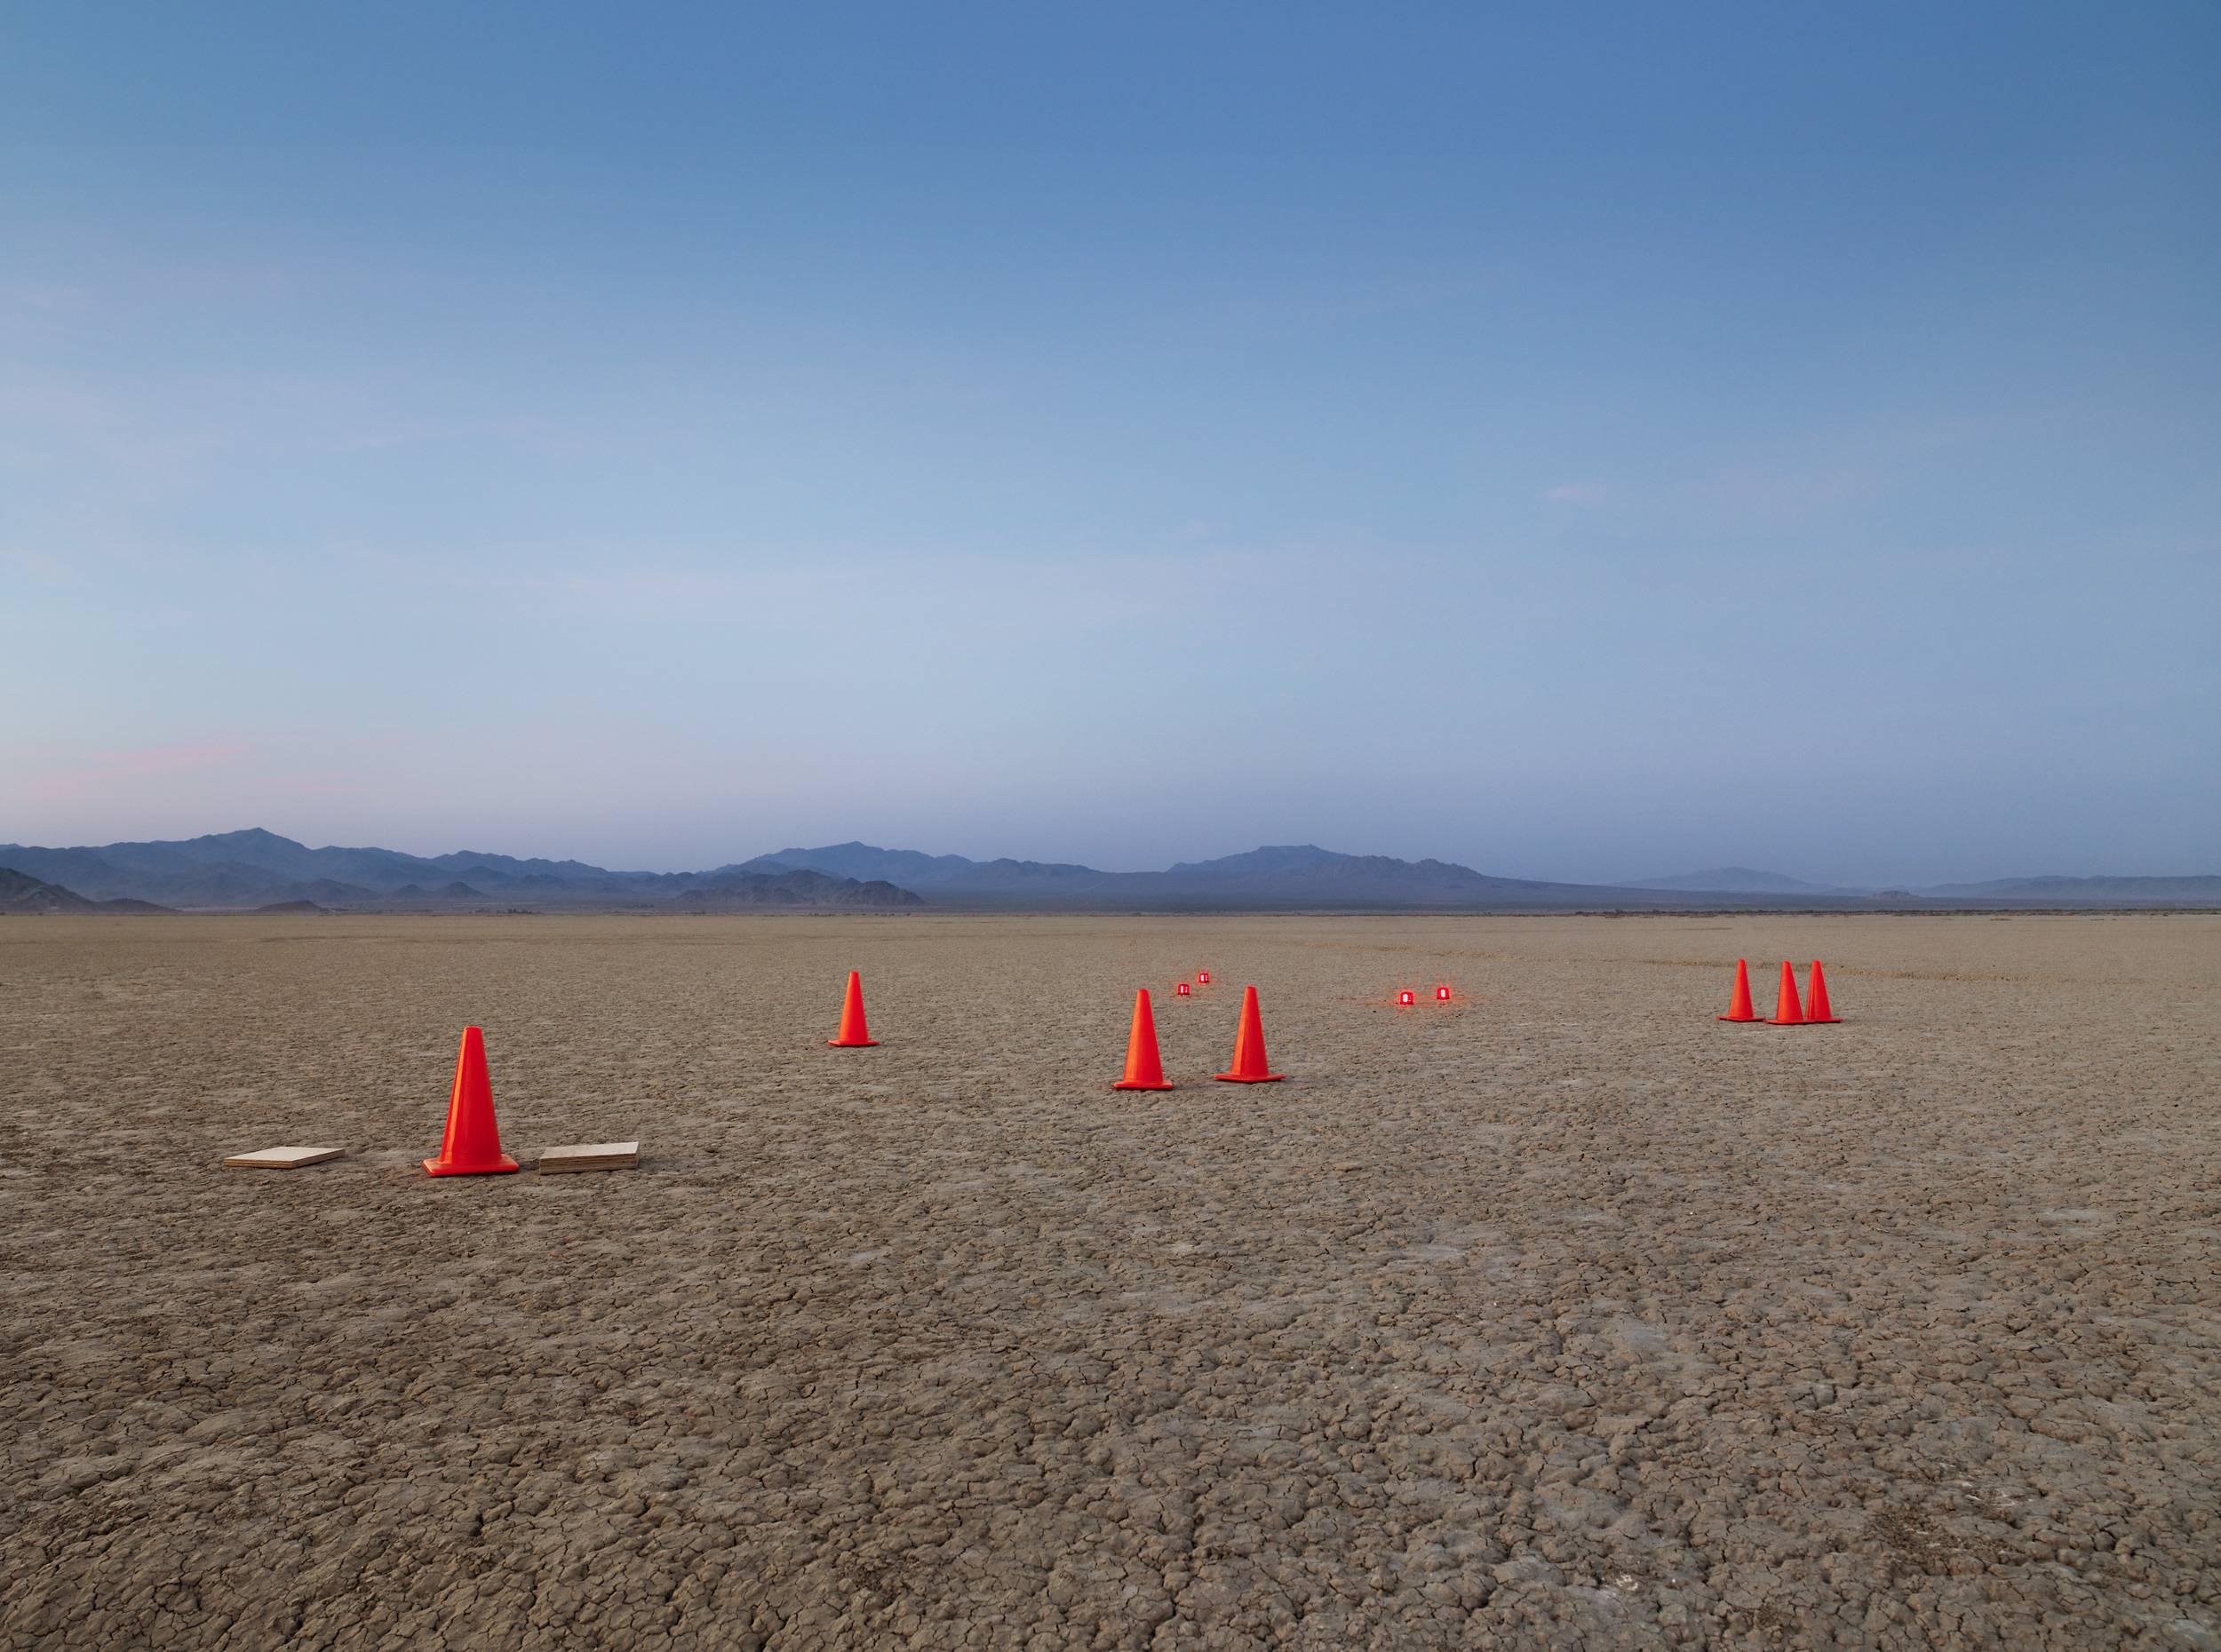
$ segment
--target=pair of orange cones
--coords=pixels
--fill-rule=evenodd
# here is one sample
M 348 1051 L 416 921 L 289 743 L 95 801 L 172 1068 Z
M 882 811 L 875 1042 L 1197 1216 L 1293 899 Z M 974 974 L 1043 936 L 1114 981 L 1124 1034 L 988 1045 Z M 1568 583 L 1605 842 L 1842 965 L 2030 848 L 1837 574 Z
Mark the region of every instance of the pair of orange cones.
M 1729 1012 L 1715 1018 L 1723 1021 L 1781 1026 L 1835 1023 L 1841 1019 L 1832 1014 L 1822 964 L 1815 958 L 1811 965 L 1810 1006 L 1800 1000 L 1793 967 L 1787 960 L 1781 964 L 1775 1015 L 1763 1022 L 1755 1013 L 1750 989 L 1747 961 L 1739 958 Z
M 426 1173 L 436 1177 L 515 1172 L 520 1168 L 516 1161 L 502 1150 L 491 1097 L 490 1076 L 481 1028 L 473 1026 L 464 1029 L 442 1144 L 437 1157 L 422 1161 Z M 839 1033 L 828 1044 L 837 1047 L 868 1047 L 877 1044 L 870 1036 L 864 1014 L 859 973 L 850 972 Z
M 1147 989 L 1137 989 L 1123 1077 L 1110 1087 L 1122 1091 L 1167 1091 L 1176 1087 L 1165 1077 L 1155 1030 L 1151 1001 Z M 1214 1076 L 1218 1081 L 1247 1084 L 1283 1081 L 1286 1076 L 1269 1070 L 1257 991 L 1253 984 L 1246 987 L 1230 1069 Z

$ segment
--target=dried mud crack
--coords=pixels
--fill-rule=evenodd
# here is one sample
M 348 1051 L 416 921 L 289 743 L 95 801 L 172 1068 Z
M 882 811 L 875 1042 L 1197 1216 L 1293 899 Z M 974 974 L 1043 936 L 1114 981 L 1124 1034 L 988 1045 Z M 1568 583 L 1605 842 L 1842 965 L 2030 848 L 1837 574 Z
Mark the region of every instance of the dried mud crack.
M 0 1647 L 2221 1647 L 2221 920 L 2197 917 L 1464 919 L 267 918 L 0 924 Z M 637 1171 L 429 1181 L 457 1029 L 483 1025 L 505 1146 L 641 1139 Z M 1840 1026 L 1777 1030 L 1716 1023 L 1734 957 L 1825 957 Z M 1134 986 L 1151 985 L 1171 1092 L 1112 1094 Z M 1259 984 L 1278 1086 L 1220 1085 L 1243 982 Z M 241 1148 L 329 1139 L 350 1156 L 294 1172 L 218 1169 Z M 877 1050 L 825 1049 L 848 969 L 864 970 Z M 1397 1009 L 1395 991 L 1442 980 L 1458 998 Z M 1215 984 L 1177 1000 L 1169 983 L 1203 961 Z

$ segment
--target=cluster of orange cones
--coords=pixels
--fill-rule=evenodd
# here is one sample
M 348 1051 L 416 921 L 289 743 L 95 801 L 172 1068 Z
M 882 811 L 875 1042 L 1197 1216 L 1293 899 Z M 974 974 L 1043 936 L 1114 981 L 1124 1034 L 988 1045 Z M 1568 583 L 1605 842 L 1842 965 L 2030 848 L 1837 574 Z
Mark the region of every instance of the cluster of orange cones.
M 1783 1026 L 1835 1023 L 1841 1019 L 1832 1013 L 1822 963 L 1815 958 L 1811 964 L 1809 1003 L 1801 1000 L 1792 965 L 1785 960 L 1781 965 L 1775 1014 L 1765 1021 L 1755 1014 L 1751 995 L 1747 961 L 1739 957 L 1729 1013 L 1715 1018 L 1723 1021 Z
M 445 1133 L 438 1156 L 422 1161 L 426 1174 L 435 1177 L 513 1172 L 518 1162 L 501 1150 L 482 1032 L 474 1026 L 464 1029 L 451 1093 Z M 1747 960 L 1738 959 L 1730 1010 L 1717 1021 L 1779 1026 L 1835 1023 L 1821 962 L 1811 965 L 1809 999 L 1800 996 L 1792 964 L 1782 962 L 1775 1014 L 1763 1021 L 1755 1013 Z M 1164 1074 L 1149 989 L 1136 990 L 1123 1076 L 1110 1087 L 1119 1091 L 1167 1091 L 1175 1087 Z M 1245 988 L 1230 1068 L 1213 1076 L 1220 1082 L 1247 1084 L 1279 1082 L 1286 1076 L 1270 1070 L 1257 990 L 1254 985 Z M 839 1028 L 827 1044 L 836 1048 L 876 1047 L 866 1020 L 859 972 L 848 973 Z M 1415 995 L 1405 989 L 1398 995 L 1398 1005 L 1409 1005 Z M 1440 988 L 1437 997 L 1448 999 L 1448 988 Z M 1198 981 L 1208 984 L 1208 973 L 1198 973 Z M 1185 997 L 1189 989 L 1184 981 L 1177 989 Z
M 451 1094 L 445 1133 L 438 1156 L 422 1161 L 426 1174 L 435 1177 L 505 1173 L 518 1171 L 518 1163 L 502 1150 L 492 1102 L 490 1083 L 481 1029 L 474 1026 L 464 1030 Z M 1164 1076 L 1148 989 L 1137 989 L 1124 1077 L 1112 1087 L 1120 1090 L 1169 1090 L 1174 1087 Z M 1285 1075 L 1270 1071 L 1256 989 L 1246 987 L 1230 1069 L 1214 1076 L 1222 1082 L 1249 1084 L 1283 1081 Z M 839 1025 L 829 1048 L 877 1047 L 870 1034 L 858 971 L 848 974 Z M 1207 985 L 1207 971 L 1197 978 Z

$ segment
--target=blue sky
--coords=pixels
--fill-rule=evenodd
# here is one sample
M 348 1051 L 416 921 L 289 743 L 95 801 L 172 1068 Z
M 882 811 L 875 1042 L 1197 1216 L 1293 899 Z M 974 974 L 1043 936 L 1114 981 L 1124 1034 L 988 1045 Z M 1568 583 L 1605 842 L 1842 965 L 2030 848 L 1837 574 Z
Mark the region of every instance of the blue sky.
M 0 841 L 79 842 L 264 825 L 310 841 L 485 848 L 673 869 L 833 838 L 1144 868 L 1281 840 L 1458 861 L 1506 874 L 1598 879 L 1736 862 L 1850 881 L 2221 870 L 2221 11 L 2210 6 L 1001 7 L 114 6 L 17 7 L 0 36 Z

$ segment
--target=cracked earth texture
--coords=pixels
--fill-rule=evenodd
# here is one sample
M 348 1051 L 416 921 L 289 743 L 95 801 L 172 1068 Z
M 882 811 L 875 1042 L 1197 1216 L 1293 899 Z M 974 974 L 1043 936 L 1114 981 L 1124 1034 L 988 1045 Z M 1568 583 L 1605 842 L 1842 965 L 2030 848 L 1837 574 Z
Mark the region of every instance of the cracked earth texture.
M 1093 919 L 923 917 L 19 919 L 0 937 L 0 1647 L 2221 1648 L 2221 919 L 2199 917 Z M 460 1027 L 484 1026 L 504 1140 L 526 1172 L 428 1180 Z M 1825 958 L 1841 1025 L 1787 1030 L 1717 1023 L 1740 954 L 1765 1005 L 1782 956 Z M 1113 1094 L 1134 987 L 1151 986 L 1172 1092 Z M 1279 1086 L 1219 1085 L 1243 983 L 1256 982 Z M 637 1171 L 540 1178 L 529 1167 L 547 1145 L 639 1137 Z M 279 1142 L 344 1145 L 350 1157 L 291 1173 L 219 1169 L 224 1154 Z M 826 1049 L 847 969 L 863 970 L 877 1050 Z M 1201 966 L 1215 985 L 1185 1000 L 1171 986 Z

